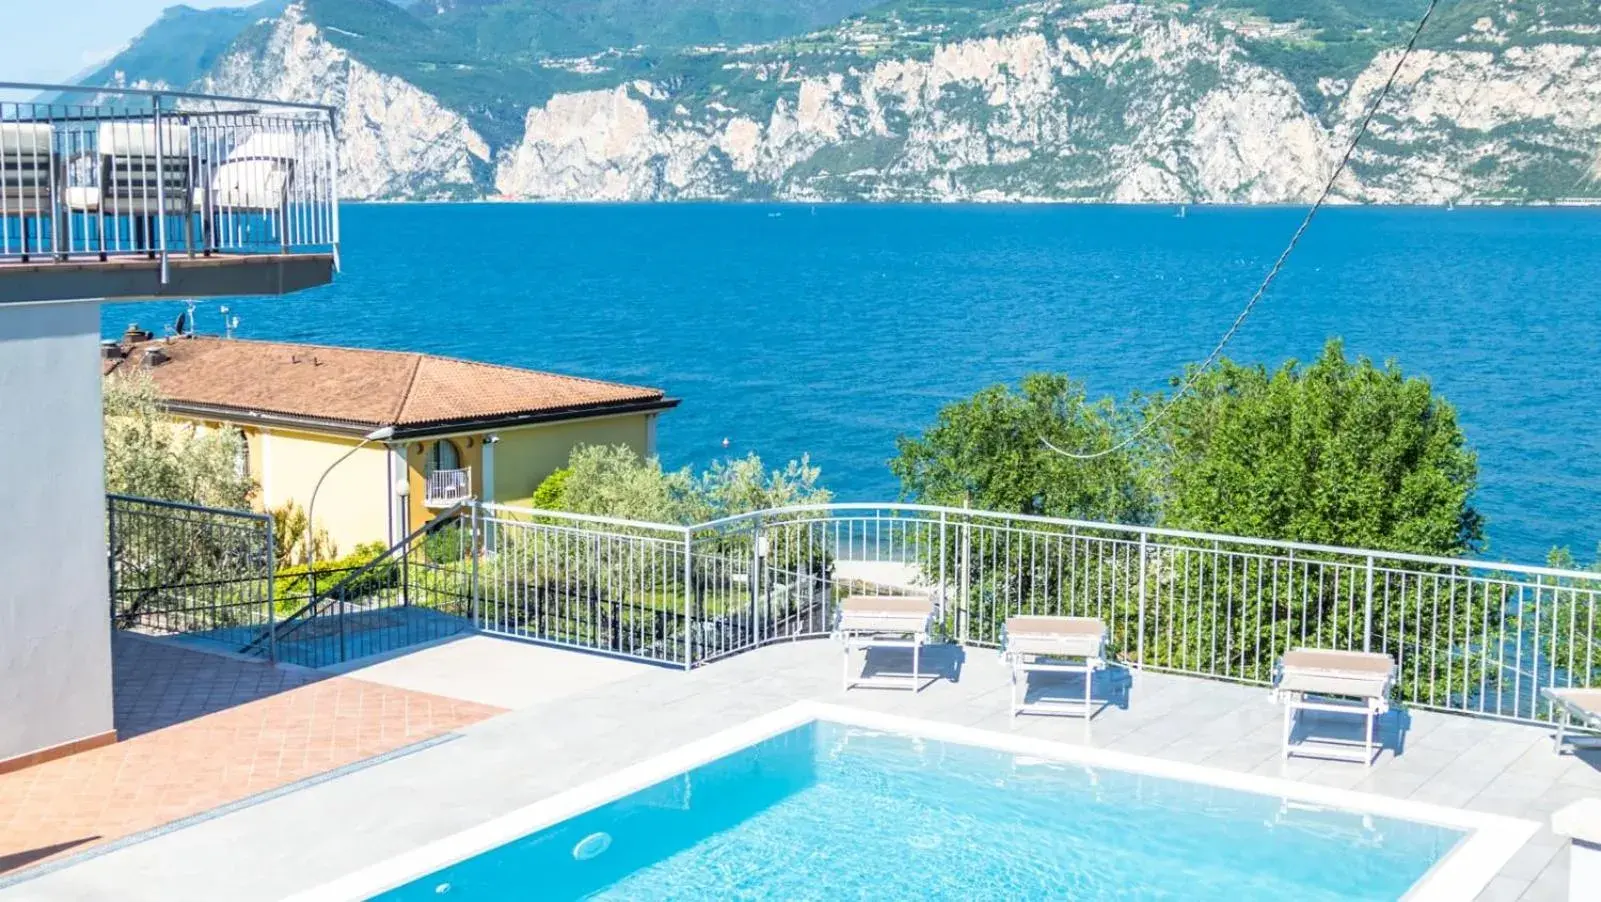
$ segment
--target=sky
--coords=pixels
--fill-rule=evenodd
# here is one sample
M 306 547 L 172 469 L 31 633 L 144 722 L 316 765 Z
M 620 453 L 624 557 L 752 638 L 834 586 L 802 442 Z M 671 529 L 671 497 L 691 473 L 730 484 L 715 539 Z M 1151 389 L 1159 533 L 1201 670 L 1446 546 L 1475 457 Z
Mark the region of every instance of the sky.
M 0 31 L 0 81 L 15 81 L 61 83 L 111 57 L 158 17 L 163 8 L 177 4 L 177 0 L 71 0 L 65 11 L 61 4 L 31 0 L 0 0 L 0 20 L 6 24 Z M 255 0 L 186 0 L 185 5 L 198 8 L 250 5 Z

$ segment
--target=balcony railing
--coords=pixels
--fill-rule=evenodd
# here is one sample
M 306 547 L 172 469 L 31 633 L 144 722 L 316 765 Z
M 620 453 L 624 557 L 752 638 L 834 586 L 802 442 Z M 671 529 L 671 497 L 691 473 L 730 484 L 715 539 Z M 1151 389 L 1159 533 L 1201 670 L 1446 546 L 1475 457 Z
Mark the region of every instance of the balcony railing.
M 66 264 L 130 258 L 160 261 L 164 285 L 169 259 L 248 254 L 338 254 L 337 141 L 331 107 L 173 92 L 87 90 L 83 88 L 0 82 L 0 264 Z
M 425 506 L 432 508 L 446 508 L 470 500 L 472 496 L 472 486 L 471 469 L 436 470 L 427 476 L 425 491 Z

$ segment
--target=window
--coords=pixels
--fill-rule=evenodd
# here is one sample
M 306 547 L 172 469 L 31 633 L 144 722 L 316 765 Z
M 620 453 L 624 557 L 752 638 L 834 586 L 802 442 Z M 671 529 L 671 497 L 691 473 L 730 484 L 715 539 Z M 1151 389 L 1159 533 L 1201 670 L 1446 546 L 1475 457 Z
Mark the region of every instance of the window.
M 429 475 L 439 470 L 456 470 L 461 469 L 459 452 L 454 443 L 447 439 L 440 439 L 433 444 L 427 454 L 425 473 Z

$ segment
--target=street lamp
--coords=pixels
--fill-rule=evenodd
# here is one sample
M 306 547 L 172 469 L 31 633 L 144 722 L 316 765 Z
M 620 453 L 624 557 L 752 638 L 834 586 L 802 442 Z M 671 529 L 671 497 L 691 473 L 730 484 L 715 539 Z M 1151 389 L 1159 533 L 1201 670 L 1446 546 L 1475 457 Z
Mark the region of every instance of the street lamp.
M 310 602 L 314 604 L 317 597 L 317 587 L 314 570 L 315 556 L 315 531 L 314 508 L 317 495 L 324 481 L 335 468 L 370 443 L 386 441 L 393 437 L 395 431 L 393 426 L 385 426 L 370 432 L 356 445 L 335 461 L 321 474 L 315 485 L 307 506 L 306 549 L 306 562 Z

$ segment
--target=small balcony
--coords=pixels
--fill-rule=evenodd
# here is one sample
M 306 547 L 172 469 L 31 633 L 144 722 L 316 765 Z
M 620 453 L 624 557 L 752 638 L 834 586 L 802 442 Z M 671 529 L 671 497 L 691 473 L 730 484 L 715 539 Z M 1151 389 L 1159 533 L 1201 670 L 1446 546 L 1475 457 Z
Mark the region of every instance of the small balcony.
M 329 282 L 336 267 L 339 240 L 336 135 L 331 107 L 172 92 L 94 91 L 70 87 L 0 82 L 0 303 L 95 297 L 121 299 L 289 293 Z
M 427 476 L 424 499 L 425 505 L 429 508 L 439 509 L 448 508 L 473 498 L 471 468 L 435 470 Z

